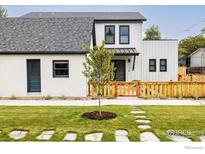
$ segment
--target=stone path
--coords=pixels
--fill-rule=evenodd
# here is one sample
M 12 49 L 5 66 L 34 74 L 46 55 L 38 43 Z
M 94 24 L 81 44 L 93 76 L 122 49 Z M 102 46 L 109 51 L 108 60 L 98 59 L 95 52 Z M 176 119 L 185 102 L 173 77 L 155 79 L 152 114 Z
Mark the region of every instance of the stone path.
M 67 133 L 63 140 L 68 141 L 72 141 L 76 140 L 77 136 L 77 134 L 75 133 Z
M 151 128 L 151 126 L 149 125 L 145 125 L 152 122 L 151 121 L 147 119 L 146 120 L 146 115 L 135 115 L 135 118 L 138 118 L 134 121 L 138 123 L 143 123 L 137 126 L 139 129 L 143 129 L 143 130 Z M 145 142 L 160 142 L 159 138 L 154 134 L 151 132 L 144 132 L 140 134 L 140 141 Z M 134 108 L 133 106 L 131 107 L 132 109 L 131 113 L 134 114 L 146 114 L 146 112 L 138 108 Z
M 103 133 L 92 133 L 94 134 L 89 134 L 85 135 L 85 141 L 92 141 L 97 142 L 101 141 L 102 137 L 103 137 Z
M 148 125 L 147 125 L 138 125 L 137 127 L 140 129 L 148 129 L 152 127 Z
M 129 142 L 128 135 L 127 137 L 128 133 L 126 130 L 118 130 L 116 131 L 115 132 L 115 140 L 118 142 Z
M 160 142 L 159 138 L 151 132 L 144 132 L 140 134 L 140 141 L 143 142 Z
M 205 142 L 205 136 L 201 136 L 199 137 L 202 142 Z
M 139 119 L 140 120 L 135 120 L 135 122 L 142 123 L 146 123 L 144 124 L 151 123 L 151 121 L 149 120 L 145 120 L 147 119 L 143 120 Z
M 171 141 L 180 142 L 191 142 L 191 139 L 188 138 L 184 136 L 176 135 L 170 135 L 166 138 L 173 140 Z
M 9 133 L 9 137 L 16 140 L 23 138 L 27 135 L 28 131 L 24 131 L 16 130 L 14 131 L 13 131 Z
M 39 136 L 38 135 L 36 139 L 41 140 L 48 140 L 52 137 L 55 132 L 56 131 L 43 131 Z

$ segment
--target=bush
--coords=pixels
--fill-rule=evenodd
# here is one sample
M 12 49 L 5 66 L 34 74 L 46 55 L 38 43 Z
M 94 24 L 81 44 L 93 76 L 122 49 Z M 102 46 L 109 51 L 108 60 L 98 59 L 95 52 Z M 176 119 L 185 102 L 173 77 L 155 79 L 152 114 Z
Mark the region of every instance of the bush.
M 53 98 L 49 95 L 48 94 L 45 98 L 45 100 L 51 100 Z
M 12 100 L 16 100 L 17 99 L 15 95 L 13 93 L 12 96 L 9 98 Z

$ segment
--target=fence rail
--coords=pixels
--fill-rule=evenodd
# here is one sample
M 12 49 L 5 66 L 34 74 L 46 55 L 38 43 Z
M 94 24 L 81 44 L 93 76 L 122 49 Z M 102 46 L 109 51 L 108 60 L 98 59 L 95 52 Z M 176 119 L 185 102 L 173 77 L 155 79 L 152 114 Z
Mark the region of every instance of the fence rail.
M 100 89 L 101 95 L 105 97 L 130 96 L 133 96 L 145 98 L 157 98 L 178 97 L 205 97 L 205 82 L 110 82 L 110 83 L 104 86 Z M 93 86 L 91 83 L 88 83 L 88 95 L 91 96 L 96 97 L 98 93 L 98 88 Z

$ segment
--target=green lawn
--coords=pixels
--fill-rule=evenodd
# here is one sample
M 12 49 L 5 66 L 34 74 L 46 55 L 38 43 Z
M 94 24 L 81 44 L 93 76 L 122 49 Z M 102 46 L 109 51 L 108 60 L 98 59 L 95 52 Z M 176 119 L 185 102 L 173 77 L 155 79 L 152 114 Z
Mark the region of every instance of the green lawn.
M 78 136 L 77 140 L 82 141 L 85 134 L 93 132 L 104 132 L 103 141 L 114 141 L 114 134 L 115 130 L 119 129 L 123 129 L 128 130 L 129 134 L 129 139 L 132 141 L 139 141 L 139 135 L 141 131 L 137 127 L 137 123 L 135 122 L 135 118 L 133 114 L 130 114 L 131 108 L 128 106 L 102 106 L 103 110 L 110 111 L 114 112 L 118 114 L 118 118 L 111 120 L 95 121 L 82 118 L 81 116 L 84 112 L 93 111 L 97 109 L 97 107 L 6 107 L 0 106 L 0 129 L 2 132 L 0 135 L 0 141 L 9 141 L 13 140 L 8 137 L 9 132 L 16 129 L 25 130 L 29 131 L 28 135 L 19 141 L 35 141 L 37 136 L 44 130 L 54 130 L 56 131 L 54 135 L 49 141 L 62 141 L 62 140 L 67 132 L 77 132 Z M 180 129 L 187 130 L 197 131 L 205 130 L 205 107 L 201 106 L 200 107 L 186 106 L 187 107 L 177 106 L 174 107 L 170 106 L 139 106 L 147 112 L 147 119 L 151 120 L 152 129 L 148 129 L 153 132 L 163 141 L 168 141 L 166 131 L 169 129 L 182 130 Z M 194 140 L 196 141 L 199 139 L 195 136 Z

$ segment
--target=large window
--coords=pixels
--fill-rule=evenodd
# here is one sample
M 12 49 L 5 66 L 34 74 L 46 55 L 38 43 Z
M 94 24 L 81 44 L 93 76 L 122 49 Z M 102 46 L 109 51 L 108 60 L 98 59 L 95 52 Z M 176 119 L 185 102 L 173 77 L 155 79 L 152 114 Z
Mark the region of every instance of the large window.
M 167 59 L 160 59 L 160 72 L 167 72 Z
M 106 25 L 105 28 L 105 43 L 108 44 L 115 44 L 115 26 L 111 25 Z
M 149 72 L 156 72 L 156 59 L 149 59 Z
M 122 26 L 122 24 L 119 28 L 119 40 L 120 44 L 129 44 L 129 26 L 125 25 Z
M 69 61 L 67 60 L 54 60 L 53 63 L 53 77 L 58 78 L 69 77 Z

